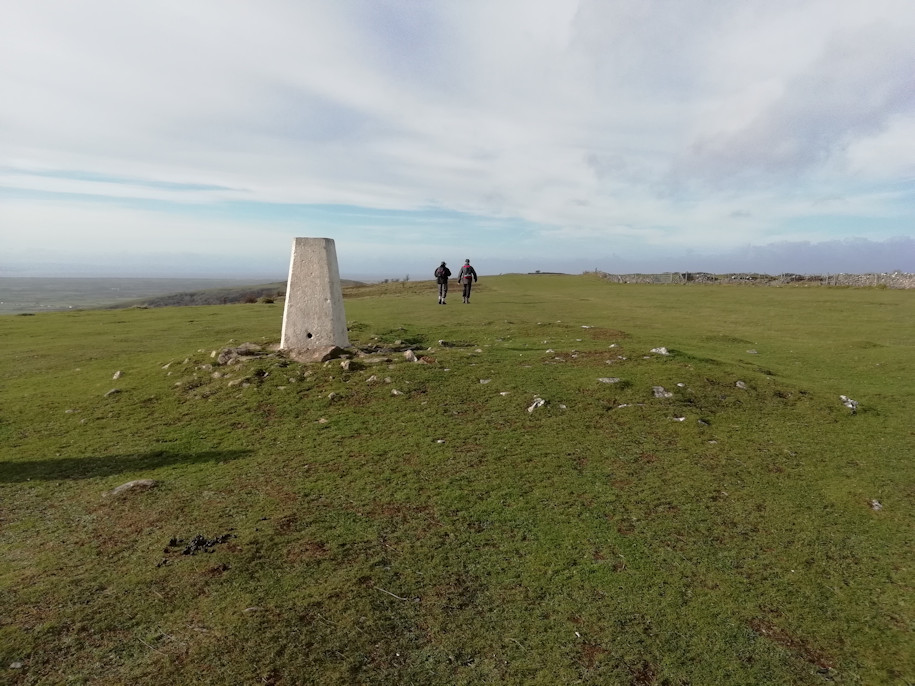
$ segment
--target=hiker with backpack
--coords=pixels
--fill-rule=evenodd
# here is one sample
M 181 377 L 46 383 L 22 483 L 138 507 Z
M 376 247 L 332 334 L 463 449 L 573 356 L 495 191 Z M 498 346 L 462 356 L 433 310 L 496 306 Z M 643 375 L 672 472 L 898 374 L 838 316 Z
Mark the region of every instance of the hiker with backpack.
M 469 302 L 472 284 L 477 281 L 477 275 L 474 268 L 470 264 L 470 260 L 466 259 L 464 264 L 459 271 L 458 280 L 463 285 L 463 300 L 464 304 L 468 304 Z
M 447 267 L 445 261 L 442 261 L 440 265 L 434 272 L 438 285 L 439 297 L 438 303 L 442 305 L 446 304 L 446 299 L 448 288 L 448 280 L 451 276 L 451 272 Z

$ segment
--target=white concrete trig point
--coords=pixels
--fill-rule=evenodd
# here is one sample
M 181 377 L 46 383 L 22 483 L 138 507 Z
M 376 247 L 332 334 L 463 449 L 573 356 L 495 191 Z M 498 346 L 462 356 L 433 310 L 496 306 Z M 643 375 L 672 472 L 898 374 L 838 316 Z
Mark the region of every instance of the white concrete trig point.
M 345 313 L 334 240 L 327 238 L 296 237 L 293 242 L 289 274 L 287 285 L 280 348 L 287 350 L 305 350 L 335 346 L 342 348 L 349 347 Z

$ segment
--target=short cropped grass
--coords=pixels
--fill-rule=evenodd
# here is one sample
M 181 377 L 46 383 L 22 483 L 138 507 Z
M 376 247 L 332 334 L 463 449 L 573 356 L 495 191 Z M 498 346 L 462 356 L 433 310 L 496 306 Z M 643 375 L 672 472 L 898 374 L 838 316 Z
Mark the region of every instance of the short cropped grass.
M 350 289 L 345 302 L 352 343 L 361 347 L 413 348 L 423 361 L 413 364 L 394 351 L 387 361 L 342 368 L 338 361 L 307 366 L 269 355 L 228 367 L 216 366 L 212 352 L 244 342 L 277 344 L 283 312 L 280 304 L 72 312 L 0 318 L 0 682 L 18 684 L 84 683 L 331 684 L 915 684 L 913 573 L 915 303 L 912 292 L 860 289 L 617 285 L 591 275 L 483 277 L 467 306 L 453 292 L 446 307 L 436 305 L 435 284 L 408 282 Z M 115 486 L 141 477 L 159 482 L 152 490 L 107 495 Z M 840 393 L 860 402 L 856 415 L 841 404 Z

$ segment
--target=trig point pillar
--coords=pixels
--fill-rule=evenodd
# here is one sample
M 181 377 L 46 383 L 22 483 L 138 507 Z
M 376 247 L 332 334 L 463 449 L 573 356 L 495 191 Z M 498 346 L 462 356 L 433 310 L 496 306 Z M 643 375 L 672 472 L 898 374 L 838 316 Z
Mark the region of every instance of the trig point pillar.
M 280 348 L 285 349 L 310 349 L 334 346 L 349 347 L 349 343 L 334 239 L 298 237 L 294 238 L 286 294 Z

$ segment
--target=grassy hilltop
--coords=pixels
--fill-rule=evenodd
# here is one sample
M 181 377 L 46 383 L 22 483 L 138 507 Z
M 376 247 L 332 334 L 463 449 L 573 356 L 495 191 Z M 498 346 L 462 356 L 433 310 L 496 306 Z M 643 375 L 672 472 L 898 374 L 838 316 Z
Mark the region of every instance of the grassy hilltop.
M 450 304 L 438 307 L 433 283 L 397 283 L 349 289 L 345 304 L 353 344 L 390 350 L 387 363 L 302 365 L 269 354 L 221 367 L 211 353 L 249 341 L 266 346 L 279 342 L 282 304 L 62 312 L 0 318 L 0 684 L 176 684 L 902 684 L 915 682 L 915 608 L 913 604 L 915 297 L 905 290 L 619 285 L 588 275 L 483 277 L 468 307 L 452 291 Z M 112 488 L 134 479 L 155 479 L 157 487 L 111 495 Z M 857 415 L 841 404 L 840 393 L 860 402 Z M 405 346 L 421 355 L 420 364 L 404 360 Z

